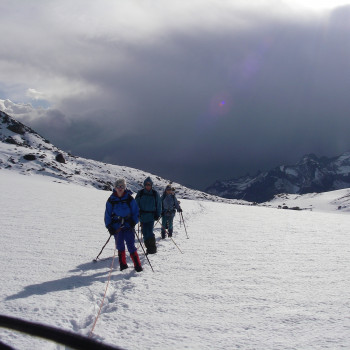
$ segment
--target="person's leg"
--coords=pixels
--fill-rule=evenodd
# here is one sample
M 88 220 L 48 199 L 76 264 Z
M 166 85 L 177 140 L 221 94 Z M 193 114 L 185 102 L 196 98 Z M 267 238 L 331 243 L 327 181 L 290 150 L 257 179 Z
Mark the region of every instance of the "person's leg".
M 167 221 L 167 217 L 165 214 L 162 218 L 161 236 L 162 239 L 165 239 L 166 233 L 165 229 L 166 227 Z
M 118 250 L 118 255 L 120 267 L 120 271 L 124 270 L 124 269 L 128 268 L 128 266 L 126 262 L 126 257 L 124 240 L 124 236 L 125 236 L 123 231 L 121 231 L 117 233 L 119 234 L 114 235 L 116 243 L 116 246 Z
M 168 218 L 168 236 L 171 237 L 172 237 L 173 231 L 173 223 L 174 215 L 170 216 Z
M 147 254 L 155 254 L 157 251 L 155 239 L 155 236 L 153 232 L 154 225 L 154 221 L 150 221 L 152 222 L 143 223 L 142 226 L 142 228 L 144 240 L 145 245 L 147 249 Z
M 133 230 L 128 230 L 124 232 L 125 236 L 125 241 L 132 260 L 136 271 L 139 272 L 143 270 L 141 264 L 137 250 L 135 246 L 135 234 Z

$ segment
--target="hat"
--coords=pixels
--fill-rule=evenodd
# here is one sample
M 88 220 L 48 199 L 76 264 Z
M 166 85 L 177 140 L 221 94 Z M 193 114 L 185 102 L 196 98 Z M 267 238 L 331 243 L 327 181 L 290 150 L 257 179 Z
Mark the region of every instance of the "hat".
M 151 178 L 149 177 L 147 177 L 144 181 L 144 185 L 145 187 L 146 183 L 150 183 L 153 187 L 153 182 Z
M 165 189 L 166 190 L 170 190 L 168 189 L 172 190 L 172 186 L 171 185 L 167 185 Z
M 127 187 L 126 180 L 123 178 L 119 178 L 121 179 L 117 179 L 115 182 L 115 185 L 114 186 L 116 187 L 120 186 L 124 186 L 125 189 Z

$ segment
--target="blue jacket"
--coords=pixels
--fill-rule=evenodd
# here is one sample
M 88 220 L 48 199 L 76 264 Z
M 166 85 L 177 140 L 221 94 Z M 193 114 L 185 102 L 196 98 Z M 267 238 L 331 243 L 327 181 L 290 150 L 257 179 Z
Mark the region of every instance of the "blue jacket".
M 120 228 L 123 224 L 125 228 L 131 228 L 133 225 L 138 223 L 139 209 L 137 203 L 131 195 L 133 193 L 129 190 L 127 188 L 123 196 L 124 197 L 119 198 L 114 190 L 112 195 L 109 198 L 106 203 L 105 216 L 105 225 L 107 228 L 112 226 L 116 230 Z M 128 200 L 129 196 L 131 197 L 130 200 Z

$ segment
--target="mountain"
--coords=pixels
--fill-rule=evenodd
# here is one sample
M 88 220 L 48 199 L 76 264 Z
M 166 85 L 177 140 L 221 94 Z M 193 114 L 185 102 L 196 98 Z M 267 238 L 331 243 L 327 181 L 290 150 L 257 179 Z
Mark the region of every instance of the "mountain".
M 237 179 L 217 181 L 205 190 L 210 194 L 227 198 L 243 199 L 247 201 L 262 203 L 273 199 L 275 195 L 283 193 L 295 194 L 318 193 L 336 190 L 350 187 L 350 151 L 334 158 L 318 157 L 313 154 L 305 155 L 297 164 L 286 166 L 283 165 L 266 172 L 260 173 L 255 176 L 244 176 Z
M 144 179 L 149 175 L 153 179 L 155 188 L 162 192 L 167 184 L 171 183 L 176 189 L 177 196 L 180 198 L 232 203 L 237 202 L 208 194 L 200 191 L 194 190 L 147 172 L 129 167 L 109 164 L 93 160 L 78 157 L 59 149 L 29 127 L 16 120 L 4 112 L 0 111 L 0 168 L 13 170 L 25 175 L 39 174 L 56 178 L 56 181 L 67 182 L 109 191 L 112 190 L 114 181 L 118 177 L 124 177 L 127 181 L 128 187 L 131 191 L 136 192 L 143 186 Z

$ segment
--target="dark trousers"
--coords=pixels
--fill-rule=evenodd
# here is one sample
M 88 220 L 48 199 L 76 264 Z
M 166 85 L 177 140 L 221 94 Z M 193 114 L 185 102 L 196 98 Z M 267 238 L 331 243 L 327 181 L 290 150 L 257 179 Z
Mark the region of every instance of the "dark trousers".
M 125 247 L 124 240 L 126 244 L 129 252 L 131 254 L 135 252 L 137 250 L 135 246 L 135 235 L 133 230 L 131 229 L 127 229 L 119 232 L 118 234 L 114 235 L 115 240 L 116 242 L 116 246 L 118 251 L 125 251 Z
M 151 222 L 143 222 L 141 225 L 141 230 L 143 235 L 144 241 L 146 241 L 153 237 L 154 237 L 153 228 L 154 230 L 154 221 L 149 221 Z

